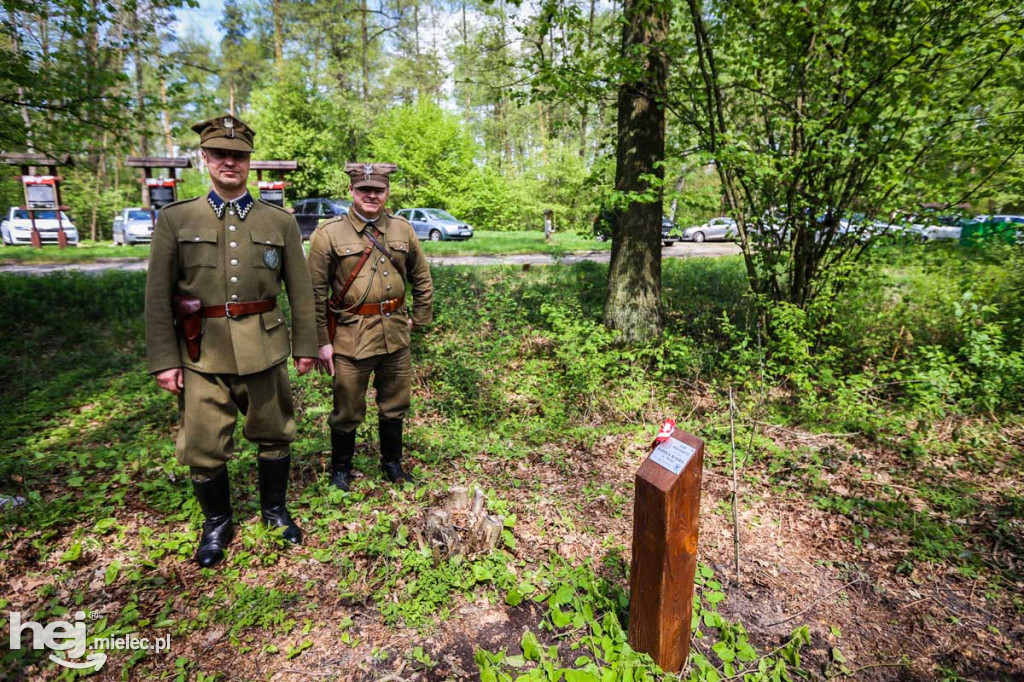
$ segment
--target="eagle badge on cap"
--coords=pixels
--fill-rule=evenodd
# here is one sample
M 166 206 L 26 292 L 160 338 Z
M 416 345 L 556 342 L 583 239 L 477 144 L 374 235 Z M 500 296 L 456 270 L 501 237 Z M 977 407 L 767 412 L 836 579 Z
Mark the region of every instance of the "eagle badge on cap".
M 365 163 L 363 167 L 364 175 L 364 181 L 370 181 L 373 168 L 373 164 L 369 163 Z
M 222 122 L 223 127 L 230 129 L 234 127 L 234 120 L 230 117 L 225 117 Z

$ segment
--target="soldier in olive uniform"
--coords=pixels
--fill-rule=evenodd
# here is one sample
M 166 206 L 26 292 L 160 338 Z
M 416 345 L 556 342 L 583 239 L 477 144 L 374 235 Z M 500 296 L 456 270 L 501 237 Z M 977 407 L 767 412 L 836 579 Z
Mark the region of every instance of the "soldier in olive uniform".
M 428 264 L 412 227 L 407 221 L 384 212 L 389 192 L 389 174 L 397 168 L 392 164 L 351 164 L 346 165 L 353 202 L 348 214 L 321 224 L 311 238 L 309 264 L 315 297 L 320 366 L 333 376 L 333 410 L 329 418 L 332 448 L 331 485 L 343 490 L 349 490 L 356 429 L 365 420 L 368 379 L 373 372 L 379 418 L 381 468 L 393 484 L 413 479 L 402 467 L 403 420 L 410 405 L 412 375 L 409 332 L 432 321 L 433 288 Z M 413 299 L 411 316 L 405 298 L 407 281 L 411 284 Z M 332 338 L 329 333 L 328 315 L 333 315 L 337 326 Z
M 232 511 L 226 463 L 234 450 L 233 434 L 239 410 L 245 417 L 244 436 L 258 445 L 258 466 L 262 522 L 270 528 L 283 528 L 282 537 L 298 545 L 302 535 L 285 506 L 290 467 L 290 444 L 297 436 L 286 361 L 291 352 L 299 375 L 315 367 L 317 351 L 313 294 L 302 248 L 302 239 L 294 217 L 279 207 L 252 199 L 246 185 L 255 132 L 238 119 L 228 115 L 192 126 L 201 138 L 202 154 L 210 172 L 212 189 L 206 196 L 169 204 L 160 211 L 153 236 L 148 271 L 146 299 L 148 369 L 162 388 L 178 396 L 182 420 L 175 449 L 178 461 L 189 466 L 194 492 L 206 518 L 195 560 L 204 568 L 220 562 L 233 535 Z M 283 313 L 275 300 L 284 284 L 292 312 L 291 344 Z M 201 333 L 197 348 L 184 340 L 191 328 Z M 190 302 L 195 313 L 186 319 L 181 312 Z

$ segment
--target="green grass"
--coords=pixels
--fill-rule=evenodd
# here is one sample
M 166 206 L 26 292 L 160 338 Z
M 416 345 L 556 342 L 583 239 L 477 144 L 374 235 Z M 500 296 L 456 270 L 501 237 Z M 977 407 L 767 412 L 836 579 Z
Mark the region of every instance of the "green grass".
M 572 233 L 555 233 L 550 242 L 545 241 L 543 232 L 520 231 L 511 232 L 477 231 L 472 239 L 465 241 L 423 242 L 424 251 L 429 255 L 447 256 L 460 255 L 504 255 L 538 253 L 558 255 L 576 251 L 608 251 L 611 246 L 609 242 L 599 242 L 590 237 L 585 237 Z M 125 258 L 144 259 L 149 257 L 149 245 L 125 246 L 114 246 L 107 242 L 97 243 L 85 240 L 79 246 L 63 249 L 48 245 L 39 250 L 29 246 L 6 246 L 0 249 L 0 264 L 46 264 L 95 261 L 112 258 Z
M 427 255 L 490 255 L 538 253 L 559 254 L 575 251 L 606 251 L 611 249 L 611 242 L 599 242 L 591 236 L 583 236 L 573 233 L 554 232 L 550 242 L 546 241 L 542 231 L 476 231 L 471 239 L 465 241 L 423 242 L 424 249 Z
M 62 249 L 55 245 L 46 245 L 39 249 L 29 246 L 3 246 L 0 250 L 0 265 L 19 264 L 49 264 L 79 262 L 94 262 L 102 259 L 121 258 L 144 259 L 149 257 L 149 245 L 115 246 L 108 242 L 95 242 L 84 240 L 77 246 L 72 246 Z

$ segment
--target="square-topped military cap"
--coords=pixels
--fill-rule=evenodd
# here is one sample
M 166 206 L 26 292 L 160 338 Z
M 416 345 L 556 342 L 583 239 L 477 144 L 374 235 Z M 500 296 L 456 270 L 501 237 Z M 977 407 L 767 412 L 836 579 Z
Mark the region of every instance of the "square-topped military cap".
M 398 169 L 397 165 L 389 163 L 346 163 L 345 172 L 350 176 L 352 188 L 370 188 L 387 189 L 390 184 L 389 175 Z
M 256 133 L 246 123 L 231 115 L 223 115 L 194 125 L 190 128 L 200 135 L 200 146 L 204 148 L 222 149 L 245 152 L 253 152 L 253 141 Z

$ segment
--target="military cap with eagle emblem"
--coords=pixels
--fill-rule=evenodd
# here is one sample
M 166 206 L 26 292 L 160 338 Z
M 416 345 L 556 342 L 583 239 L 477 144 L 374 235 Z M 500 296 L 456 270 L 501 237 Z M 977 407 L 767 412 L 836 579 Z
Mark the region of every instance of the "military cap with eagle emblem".
M 346 163 L 345 172 L 350 176 L 352 188 L 368 188 L 387 189 L 390 184 L 389 175 L 398 169 L 397 165 L 389 163 Z
M 253 141 L 256 134 L 246 123 L 231 115 L 224 115 L 194 125 L 190 128 L 200 135 L 200 146 L 204 148 L 223 149 L 244 152 L 253 152 Z

